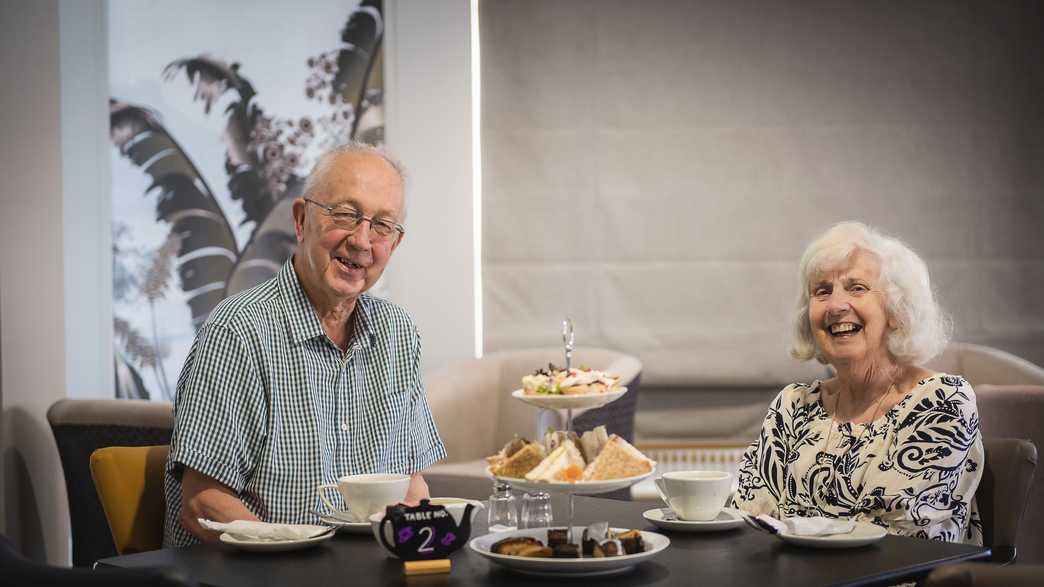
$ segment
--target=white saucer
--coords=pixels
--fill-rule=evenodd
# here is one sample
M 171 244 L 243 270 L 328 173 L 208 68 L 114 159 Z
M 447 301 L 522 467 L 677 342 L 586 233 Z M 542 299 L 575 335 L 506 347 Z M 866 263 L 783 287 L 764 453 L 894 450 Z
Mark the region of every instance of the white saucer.
M 267 541 L 253 540 L 244 540 L 238 539 L 226 533 L 220 534 L 219 540 L 224 543 L 246 551 L 265 552 L 276 552 L 297 550 L 312 547 L 333 537 L 335 532 L 332 528 L 328 532 L 311 538 L 295 540 Z
M 884 528 L 868 522 L 856 522 L 853 531 L 849 533 L 824 536 L 801 536 L 782 533 L 776 534 L 785 542 L 799 546 L 834 549 L 858 547 L 878 541 L 888 535 Z
M 733 508 L 723 508 L 715 519 L 706 521 L 690 521 L 679 519 L 668 519 L 664 517 L 664 508 L 653 508 L 642 513 L 644 518 L 658 527 L 666 530 L 690 532 L 713 532 L 732 529 L 744 525 L 744 522 L 738 511 Z
M 342 533 L 359 534 L 370 534 L 370 521 L 360 522 L 353 522 L 344 520 L 340 518 L 329 515 L 319 515 L 320 522 L 325 525 L 330 526 Z

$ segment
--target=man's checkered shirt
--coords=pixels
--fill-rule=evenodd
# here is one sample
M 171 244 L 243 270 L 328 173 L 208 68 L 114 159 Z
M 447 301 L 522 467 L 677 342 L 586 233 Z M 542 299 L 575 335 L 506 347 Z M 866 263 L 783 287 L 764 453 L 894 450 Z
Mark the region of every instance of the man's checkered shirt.
M 175 421 L 164 482 L 167 505 L 163 546 L 186 546 L 198 541 L 178 523 L 181 506 L 180 468 L 189 467 L 230 487 L 260 520 L 282 523 L 318 523 L 312 509 L 322 509 L 315 487 L 346 475 L 365 473 L 415 473 L 432 465 L 446 454 L 425 398 L 420 369 L 420 338 L 408 313 L 392 303 L 364 294 L 359 297 L 353 314 L 354 332 L 347 353 L 340 351 L 326 335 L 300 284 L 290 259 L 273 279 L 223 301 L 200 329 L 179 378 L 174 411 Z

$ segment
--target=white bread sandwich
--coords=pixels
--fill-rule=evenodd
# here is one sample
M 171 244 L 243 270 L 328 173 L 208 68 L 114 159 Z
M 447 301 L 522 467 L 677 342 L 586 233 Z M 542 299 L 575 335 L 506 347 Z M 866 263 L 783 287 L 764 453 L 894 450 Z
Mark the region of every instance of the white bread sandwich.
M 515 441 L 510 442 L 501 453 L 489 458 L 490 470 L 494 476 L 519 479 L 523 477 L 545 459 L 547 454 L 542 444 L 527 442 L 523 440 L 522 444 Z
M 598 455 L 607 443 L 609 439 L 605 425 L 600 425 L 583 433 L 579 440 L 579 447 L 586 462 L 590 463 L 595 460 Z
M 614 434 L 609 437 L 605 445 L 594 460 L 588 464 L 583 474 L 583 481 L 589 481 L 616 479 L 637 476 L 651 472 L 656 464 L 632 445 L 622 438 Z
M 565 440 L 540 463 L 525 475 L 525 479 L 529 481 L 560 482 L 576 482 L 582 480 L 585 466 L 585 462 L 580 452 L 572 440 Z

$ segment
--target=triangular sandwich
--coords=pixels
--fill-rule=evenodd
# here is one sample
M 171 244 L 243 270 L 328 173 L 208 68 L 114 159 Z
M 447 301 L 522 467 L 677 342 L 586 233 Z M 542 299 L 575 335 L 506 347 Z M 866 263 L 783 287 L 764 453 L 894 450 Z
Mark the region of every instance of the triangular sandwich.
M 573 441 L 565 440 L 545 459 L 535 468 L 525 475 L 527 481 L 565 482 L 576 482 L 582 479 L 585 463 L 582 456 Z
M 641 475 L 652 471 L 655 464 L 632 445 L 622 438 L 613 434 L 594 460 L 585 468 L 583 480 L 588 481 L 616 479 Z
M 529 443 L 509 456 L 503 459 L 491 467 L 491 472 L 498 477 L 514 478 L 518 479 L 522 478 L 544 460 L 547 455 L 541 443 Z

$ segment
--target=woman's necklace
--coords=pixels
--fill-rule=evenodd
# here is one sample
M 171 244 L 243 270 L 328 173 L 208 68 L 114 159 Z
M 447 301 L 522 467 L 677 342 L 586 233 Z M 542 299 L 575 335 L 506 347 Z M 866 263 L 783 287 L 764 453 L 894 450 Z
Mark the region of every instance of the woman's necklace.
M 855 444 L 861 443 L 866 431 L 879 415 L 880 410 L 885 398 L 891 394 L 895 389 L 895 384 L 893 381 L 878 400 L 871 419 L 865 423 L 857 443 L 851 444 L 845 454 L 847 454 Z M 829 450 L 830 446 L 829 442 L 832 434 L 834 417 L 832 421 L 828 431 L 827 441 L 825 445 L 825 449 Z M 843 394 L 839 389 L 837 402 L 835 404 L 835 414 L 840 413 L 840 401 Z
M 858 439 L 850 443 L 847 449 L 841 455 L 833 455 L 830 451 L 830 442 L 834 426 L 834 417 L 831 418 L 823 453 L 835 457 L 832 462 L 837 463 L 837 457 L 845 457 L 849 455 L 854 447 L 861 444 L 866 433 L 872 424 L 876 421 L 885 398 L 891 394 L 895 389 L 895 383 L 893 381 L 879 399 L 877 403 L 871 419 L 865 423 Z M 830 482 L 820 487 L 819 493 L 822 498 L 826 498 L 833 494 L 833 475 L 830 475 Z M 842 392 L 839 388 L 838 396 L 835 406 L 835 414 L 840 413 L 840 401 L 842 396 Z M 831 468 L 836 471 L 836 466 Z M 838 423 L 839 428 L 842 423 Z

